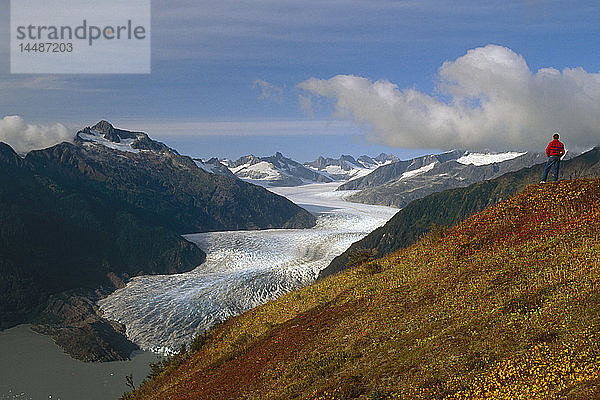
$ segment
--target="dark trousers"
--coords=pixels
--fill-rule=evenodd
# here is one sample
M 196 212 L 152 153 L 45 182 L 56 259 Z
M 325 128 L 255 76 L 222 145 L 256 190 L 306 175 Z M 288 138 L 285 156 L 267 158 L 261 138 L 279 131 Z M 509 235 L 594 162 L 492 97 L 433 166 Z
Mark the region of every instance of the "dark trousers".
M 542 181 L 546 181 L 548 175 L 553 166 L 554 168 L 554 181 L 558 180 L 559 173 L 559 169 L 561 156 L 550 156 L 548 159 L 545 169 L 543 174 Z

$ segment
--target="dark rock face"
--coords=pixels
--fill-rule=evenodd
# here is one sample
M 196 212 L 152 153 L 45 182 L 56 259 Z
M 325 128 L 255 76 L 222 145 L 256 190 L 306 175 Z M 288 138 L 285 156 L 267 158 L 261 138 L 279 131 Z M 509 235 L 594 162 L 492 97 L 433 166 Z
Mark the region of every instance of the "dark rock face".
M 333 274 L 346 268 L 349 260 L 348 256 L 354 251 L 360 249 L 376 249 L 379 257 L 408 246 L 435 226 L 449 226 L 457 223 L 467 218 L 473 214 L 512 196 L 530 184 L 539 183 L 544 167 L 544 163 L 507 173 L 497 178 L 478 182 L 466 187 L 452 189 L 432 194 L 411 202 L 390 219 L 384 226 L 377 229 L 361 240 L 352 244 L 348 250 L 333 260 L 328 267 L 320 272 L 319 279 Z M 561 179 L 595 178 L 600 176 L 600 147 L 596 147 L 588 152 L 561 163 Z
M 37 331 L 48 333 L 74 357 L 87 360 L 103 360 L 122 359 L 129 356 L 132 346 L 122 334 L 122 327 L 101 319 L 95 312 L 95 302 L 100 295 L 123 285 L 130 276 L 155 273 L 176 273 L 191 270 L 203 262 L 205 255 L 198 247 L 184 239 L 175 232 L 157 224 L 122 201 L 85 190 L 86 186 L 65 175 L 52 178 L 26 160 L 15 162 L 0 162 L 0 277 L 0 330 L 22 323 L 41 321 Z M 64 163 L 71 163 L 83 181 L 86 176 L 95 176 L 93 169 L 89 169 L 76 158 L 62 157 Z M 14 153 L 11 157 L 7 147 L 0 147 L 5 159 L 20 160 Z M 89 355 L 84 355 L 91 348 L 96 349 Z
M 0 141 L 0 164 L 9 167 L 20 167 L 23 165 L 23 161 L 15 151 L 8 145 Z
M 125 326 L 114 321 L 109 321 L 101 317 L 96 302 L 105 295 L 108 291 L 83 291 L 79 290 L 52 295 L 48 301 L 46 307 L 42 312 L 40 319 L 32 328 L 36 332 L 50 336 L 64 351 L 72 357 L 87 362 L 99 362 L 121 360 L 127 360 L 133 350 L 140 350 L 138 346 L 128 340 L 125 335 Z
M 132 132 L 114 128 L 108 121 L 102 120 L 95 125 L 90 128 L 85 128 L 87 134 L 88 133 L 93 130 L 94 130 L 102 134 L 104 138 L 112 142 L 117 143 L 121 143 L 121 139 L 135 139 L 141 136 L 148 136 L 144 133 L 138 132 Z
M 163 144 L 152 140 L 144 133 L 129 132 L 127 136 L 136 138 L 131 145 L 132 150 L 142 150 L 137 152 L 115 150 L 98 143 L 78 137 L 75 145 L 64 143 L 49 149 L 30 152 L 27 156 L 27 160 L 53 177 L 65 177 L 70 181 L 85 186 L 85 190 L 124 201 L 134 208 L 150 212 L 161 223 L 181 233 L 227 230 L 278 228 L 282 227 L 305 228 L 314 226 L 316 220 L 311 214 L 282 197 L 233 177 L 208 173 L 201 168 L 189 157 L 180 155 Z M 109 127 L 102 125 L 102 129 L 110 131 Z M 125 135 L 116 130 L 122 139 Z M 136 148 L 140 142 L 143 146 Z

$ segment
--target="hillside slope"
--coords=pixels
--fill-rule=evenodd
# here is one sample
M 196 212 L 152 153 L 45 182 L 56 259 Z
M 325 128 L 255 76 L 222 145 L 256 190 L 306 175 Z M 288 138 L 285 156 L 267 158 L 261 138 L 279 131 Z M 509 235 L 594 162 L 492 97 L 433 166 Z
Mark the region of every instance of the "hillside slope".
M 434 231 L 417 243 L 375 262 L 343 271 L 226 322 L 195 341 L 191 351 L 178 355 L 161 371 L 154 367 L 153 378 L 125 399 L 340 399 L 367 398 L 544 399 L 553 398 L 586 399 L 600 397 L 600 269 L 600 179 L 567 181 L 529 186 L 516 196 L 495 205 L 449 229 Z
M 521 170 L 505 174 L 497 178 L 475 183 L 467 187 L 453 189 L 431 194 L 423 198 L 415 200 L 402 209 L 383 226 L 377 229 L 361 240 L 352 244 L 350 248 L 332 261 L 329 266 L 320 272 L 319 279 L 347 268 L 350 253 L 361 249 L 375 249 L 379 257 L 391 252 L 408 246 L 434 226 L 449 226 L 457 223 L 477 212 L 502 200 L 510 197 L 530 184 L 539 182 L 544 168 L 544 164 L 538 164 Z M 600 177 L 600 148 L 596 147 L 591 150 L 571 159 L 561 163 L 561 178 L 567 179 Z

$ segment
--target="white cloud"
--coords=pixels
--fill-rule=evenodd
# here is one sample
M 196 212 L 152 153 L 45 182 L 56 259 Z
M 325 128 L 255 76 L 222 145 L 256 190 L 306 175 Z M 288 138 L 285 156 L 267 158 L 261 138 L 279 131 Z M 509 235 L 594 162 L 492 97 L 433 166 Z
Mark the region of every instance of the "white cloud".
M 298 87 L 314 95 L 335 99 L 336 118 L 353 118 L 356 122 L 370 124 L 372 139 L 391 146 L 402 147 L 521 149 L 543 150 L 555 130 L 559 131 L 567 146 L 582 147 L 598 144 L 600 123 L 600 74 L 587 72 L 580 67 L 563 69 L 545 68 L 532 72 L 522 56 L 505 47 L 489 45 L 470 50 L 463 56 L 453 61 L 447 61 L 440 67 L 438 87 L 440 98 L 412 89 L 402 89 L 388 81 L 371 81 L 365 78 L 349 75 L 339 75 L 327 80 L 312 78 L 300 83 Z
M 28 124 L 19 116 L 5 116 L 0 122 L 0 141 L 7 143 L 18 153 L 25 153 L 34 150 L 49 147 L 64 141 L 72 141 L 74 136 L 65 126 L 59 123 L 48 125 L 42 125 Z
M 266 81 L 260 79 L 256 79 L 253 83 L 253 88 L 261 88 L 261 94 L 258 98 L 258 100 L 264 100 L 268 99 L 272 100 L 276 102 L 281 102 L 283 99 L 284 89 L 276 86 Z

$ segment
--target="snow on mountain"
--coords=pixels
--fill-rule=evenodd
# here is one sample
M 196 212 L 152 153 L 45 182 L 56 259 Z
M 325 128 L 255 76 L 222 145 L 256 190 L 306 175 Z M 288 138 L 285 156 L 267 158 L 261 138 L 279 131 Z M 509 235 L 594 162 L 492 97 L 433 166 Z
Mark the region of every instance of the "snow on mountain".
M 374 158 L 364 155 L 356 159 L 349 155 L 342 155 L 339 159 L 319 157 L 314 161 L 301 164 L 278 153 L 269 157 L 257 157 L 253 155 L 244 156 L 235 161 L 220 160 L 221 164 L 227 166 L 232 173 L 239 178 L 257 184 L 274 187 L 289 186 L 295 186 L 313 183 L 342 182 L 362 177 L 367 175 L 382 165 L 386 165 L 399 160 L 396 156 L 383 153 Z
M 339 159 L 319 157 L 315 161 L 306 163 L 304 165 L 316 171 L 329 175 L 333 180 L 340 181 L 346 181 L 366 176 L 380 166 L 388 164 L 400 160 L 395 156 L 382 153 L 374 158 L 364 155 L 361 156 L 357 159 L 349 155 L 342 155 Z
M 524 152 L 516 152 L 494 153 L 472 153 L 466 152 L 463 156 L 457 159 L 456 161 L 462 164 L 468 165 L 470 164 L 478 166 L 491 164 L 498 163 L 516 158 L 527 153 Z
M 221 162 L 215 157 L 207 160 L 196 158 L 193 159 L 197 166 L 205 171 L 210 173 L 228 176 L 235 177 L 235 176 L 225 164 Z
M 143 151 L 149 151 L 157 153 L 161 153 L 172 156 L 180 156 L 178 152 L 162 143 L 151 139 L 146 133 L 128 131 L 116 128 L 106 121 L 101 121 L 93 126 L 84 128 L 77 133 L 75 141 L 84 147 L 103 146 L 103 147 L 128 153 L 139 153 Z M 213 158 L 206 160 L 196 158 L 192 160 L 200 168 L 206 172 L 213 174 L 235 177 L 226 165 L 220 162 L 217 158 Z
M 401 208 L 406 206 L 409 202 L 433 193 L 449 189 L 468 186 L 473 183 L 495 178 L 504 174 L 545 161 L 545 154 L 516 152 L 492 153 L 472 153 L 462 150 L 456 150 L 440 154 L 423 156 L 411 160 L 401 161 L 382 166 L 366 177 L 350 181 L 340 186 L 337 190 L 361 190 L 349 196 L 348 200 L 373 204 L 389 205 Z
M 103 134 L 96 130 L 90 130 L 86 131 L 82 131 L 78 133 L 79 138 L 80 138 L 84 141 L 97 143 L 109 148 L 122 151 L 134 153 L 139 153 L 140 150 L 132 147 L 132 145 L 135 139 L 124 139 L 117 143 L 105 138 Z
M 144 132 L 135 132 L 119 129 L 112 126 L 109 122 L 103 120 L 91 127 L 87 127 L 77 132 L 75 142 L 86 146 L 100 145 L 112 149 L 132 153 L 138 153 L 143 150 L 152 151 L 158 153 L 167 153 L 178 154 L 177 152 L 160 142 L 153 140 Z
M 400 177 L 399 179 L 401 180 L 410 178 L 420 174 L 425 173 L 432 170 L 436 164 L 436 161 L 431 163 L 417 169 L 404 172 Z
M 331 182 L 335 180 L 326 174 L 310 169 L 278 152 L 274 155 L 269 157 L 257 157 L 253 155 L 244 156 L 237 160 L 229 163 L 228 168 L 239 178 L 250 182 L 267 186 L 296 186 L 308 183 L 323 182 Z

